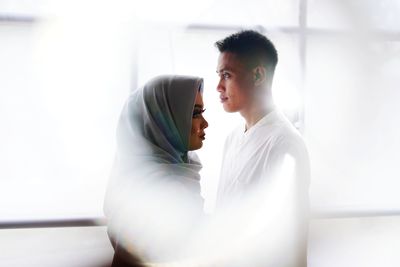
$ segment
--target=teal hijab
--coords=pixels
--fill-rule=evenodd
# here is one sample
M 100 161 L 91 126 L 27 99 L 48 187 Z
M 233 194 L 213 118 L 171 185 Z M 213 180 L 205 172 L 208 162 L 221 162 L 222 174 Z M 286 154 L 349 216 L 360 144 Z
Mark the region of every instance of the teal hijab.
M 203 89 L 203 79 L 198 77 L 188 76 L 165 75 L 153 78 L 141 88 L 133 92 L 128 99 L 122 112 L 117 131 L 118 146 L 126 155 L 147 157 L 147 159 L 167 163 L 188 163 L 188 159 L 187 155 L 189 143 L 193 109 L 197 93 Z

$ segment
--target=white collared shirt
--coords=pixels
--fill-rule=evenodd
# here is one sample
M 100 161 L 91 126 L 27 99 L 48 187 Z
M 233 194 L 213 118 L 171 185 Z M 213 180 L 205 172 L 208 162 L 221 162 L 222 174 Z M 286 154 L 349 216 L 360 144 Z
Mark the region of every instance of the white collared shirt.
M 259 120 L 256 124 L 246 131 L 244 125 L 236 128 L 226 139 L 225 144 L 216 205 L 217 209 L 224 207 L 246 196 L 248 191 L 255 188 L 261 183 L 269 183 L 273 176 L 272 174 L 279 168 L 286 155 L 292 156 L 296 164 L 295 175 L 302 178 L 299 182 L 304 189 L 308 191 L 309 175 L 309 162 L 307 150 L 303 140 L 299 133 L 280 111 L 274 110 Z

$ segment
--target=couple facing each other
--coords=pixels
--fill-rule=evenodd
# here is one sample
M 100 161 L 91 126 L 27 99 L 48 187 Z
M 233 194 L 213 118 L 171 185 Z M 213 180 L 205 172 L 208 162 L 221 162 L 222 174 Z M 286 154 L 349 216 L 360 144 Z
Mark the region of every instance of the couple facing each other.
M 104 208 L 108 223 L 108 232 L 115 251 L 113 266 L 165 266 L 156 264 L 178 262 L 183 266 L 266 266 L 306 266 L 306 254 L 309 169 L 308 155 L 304 142 L 293 126 L 274 106 L 271 89 L 273 76 L 278 59 L 275 47 L 266 37 L 254 31 L 241 31 L 215 43 L 220 53 L 216 70 L 220 78 L 217 87 L 224 110 L 228 112 L 239 112 L 245 120 L 245 125 L 237 128 L 226 138 L 217 196 L 217 212 L 224 215 L 211 220 L 203 214 L 203 200 L 200 194 L 200 162 L 194 151 L 202 147 L 208 122 L 203 116 L 204 106 L 202 98 L 203 78 L 188 76 L 160 76 L 152 79 L 141 88 L 132 92 L 124 106 L 117 128 L 117 153 L 106 195 Z M 253 225 L 254 220 L 258 225 L 255 232 Z

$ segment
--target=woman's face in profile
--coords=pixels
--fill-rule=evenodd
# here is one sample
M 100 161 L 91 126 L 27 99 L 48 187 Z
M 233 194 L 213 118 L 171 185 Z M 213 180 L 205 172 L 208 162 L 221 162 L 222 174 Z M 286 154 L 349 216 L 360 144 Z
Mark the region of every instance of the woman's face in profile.
M 202 147 L 203 144 L 203 140 L 205 140 L 205 134 L 204 129 L 208 127 L 208 123 L 203 116 L 204 108 L 204 106 L 202 96 L 200 92 L 198 92 L 196 97 L 195 104 L 192 117 L 192 124 L 189 143 L 189 150 L 196 150 Z

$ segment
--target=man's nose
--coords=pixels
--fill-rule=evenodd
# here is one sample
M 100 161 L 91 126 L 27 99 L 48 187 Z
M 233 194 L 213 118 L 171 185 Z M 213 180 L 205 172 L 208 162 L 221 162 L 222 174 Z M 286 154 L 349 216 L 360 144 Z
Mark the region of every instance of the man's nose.
M 218 83 L 216 90 L 219 92 L 225 91 L 224 90 L 223 79 L 222 81 L 221 79 Z

